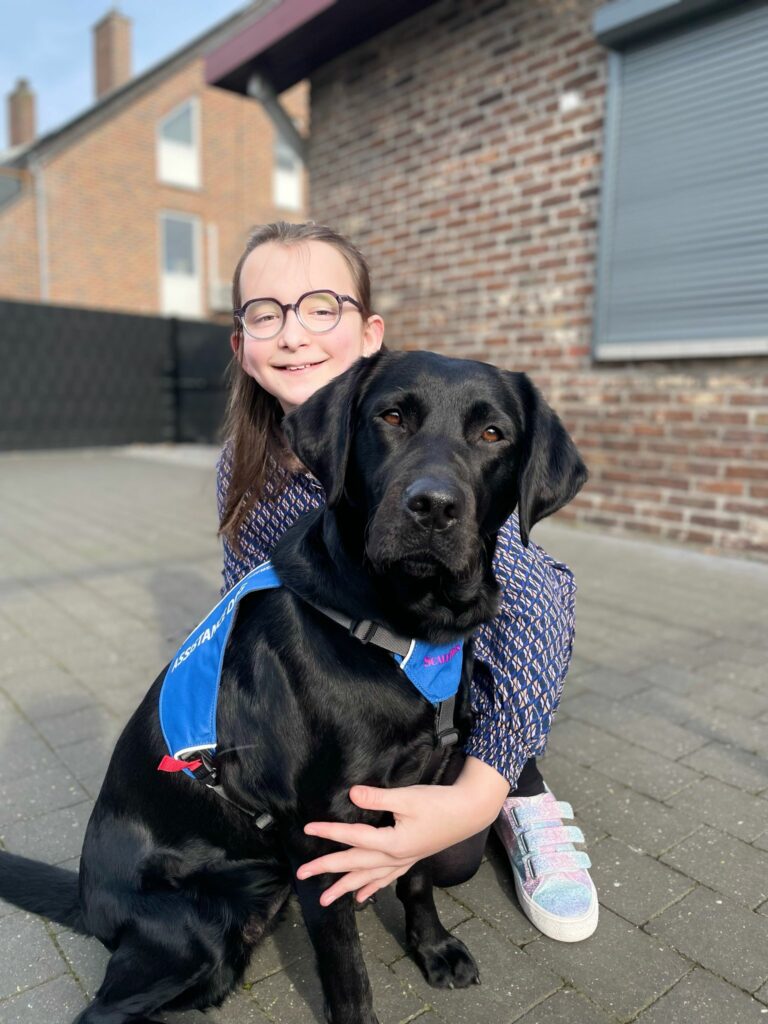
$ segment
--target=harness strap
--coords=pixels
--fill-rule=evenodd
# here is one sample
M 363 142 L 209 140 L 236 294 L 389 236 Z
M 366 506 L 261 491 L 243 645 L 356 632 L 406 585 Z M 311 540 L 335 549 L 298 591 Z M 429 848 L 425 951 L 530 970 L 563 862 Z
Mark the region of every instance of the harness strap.
M 333 609 L 311 602 L 306 602 L 323 614 L 348 630 L 349 634 L 365 644 L 372 643 L 404 658 L 407 656 L 412 646 L 412 641 L 393 633 L 385 627 L 370 620 L 361 620 L 355 621 Z
M 361 620 L 355 621 L 333 609 L 307 601 L 310 605 L 335 622 L 348 630 L 349 634 L 365 644 L 372 643 L 402 657 L 405 664 L 413 648 L 413 640 L 394 634 L 385 627 L 370 620 Z M 434 775 L 441 762 L 444 751 L 458 741 L 459 733 L 455 723 L 455 694 L 437 704 L 435 715 L 435 748 L 422 774 L 422 780 L 427 781 Z

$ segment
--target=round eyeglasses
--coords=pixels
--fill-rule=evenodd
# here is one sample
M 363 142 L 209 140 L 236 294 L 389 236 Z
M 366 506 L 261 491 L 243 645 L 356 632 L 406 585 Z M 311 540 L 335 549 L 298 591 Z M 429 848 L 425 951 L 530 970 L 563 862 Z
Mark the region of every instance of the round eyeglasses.
M 328 289 L 306 292 L 294 303 L 283 304 L 270 297 L 250 299 L 240 308 L 233 311 L 236 323 L 239 322 L 247 335 L 256 340 L 268 340 L 276 336 L 283 328 L 288 311 L 293 310 L 299 322 L 310 332 L 319 334 L 328 332 L 337 326 L 342 316 L 344 303 L 349 302 L 362 313 L 362 304 L 350 295 L 340 295 Z

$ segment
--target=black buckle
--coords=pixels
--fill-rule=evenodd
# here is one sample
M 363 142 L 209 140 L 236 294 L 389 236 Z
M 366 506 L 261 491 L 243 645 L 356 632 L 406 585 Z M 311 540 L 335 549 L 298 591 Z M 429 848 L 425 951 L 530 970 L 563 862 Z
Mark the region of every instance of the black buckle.
M 349 630 L 349 634 L 364 644 L 369 643 L 378 628 L 375 622 L 369 620 L 359 620 L 350 625 Z M 359 627 L 364 626 L 367 622 L 367 627 L 362 635 L 358 635 L 357 631 Z
M 214 761 L 214 757 L 209 750 L 201 750 L 186 755 L 184 760 L 200 760 L 202 763 L 195 768 L 189 769 L 196 780 L 216 785 L 217 779 L 217 772 Z
M 457 743 L 459 738 L 459 729 L 452 727 L 437 734 L 436 739 L 436 747 L 440 749 L 444 749 Z

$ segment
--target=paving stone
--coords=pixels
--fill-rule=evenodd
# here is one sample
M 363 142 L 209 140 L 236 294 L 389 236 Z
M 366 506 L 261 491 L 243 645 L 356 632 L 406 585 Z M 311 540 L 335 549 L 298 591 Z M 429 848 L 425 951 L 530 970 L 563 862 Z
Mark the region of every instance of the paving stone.
M 250 993 L 257 1006 L 276 1024 L 314 1024 L 325 1019 L 323 1011 L 323 998 L 321 984 L 313 961 L 303 959 L 293 964 L 285 970 L 270 976 L 252 986 Z M 366 964 L 373 993 L 374 1005 L 381 1024 L 395 1024 L 409 1019 L 426 1007 L 409 985 L 378 961 L 369 957 Z
M 741 713 L 736 713 L 719 708 L 713 708 L 696 723 L 696 730 L 708 739 L 735 746 L 765 758 L 768 754 L 768 732 L 762 723 L 748 718 Z
M 581 813 L 583 818 L 595 830 L 604 832 L 623 841 L 634 849 L 656 856 L 696 831 L 701 826 L 697 819 L 681 810 L 672 810 L 658 801 L 622 787 L 620 791 L 585 807 Z
M 616 699 L 632 694 L 645 687 L 648 683 L 643 679 L 631 674 L 631 658 L 620 656 L 616 658 L 616 665 L 621 665 L 623 670 L 611 667 L 611 663 L 600 666 L 589 672 L 583 673 L 580 678 L 580 683 L 589 690 Z M 640 664 L 644 664 L 644 655 L 640 655 Z
M 731 745 L 712 742 L 682 759 L 682 763 L 704 774 L 712 776 L 732 786 L 755 794 L 768 789 L 768 764 L 766 760 Z
M 71 807 L 61 809 L 41 816 L 32 820 L 19 822 L 0 829 L 0 836 L 6 848 L 12 852 L 44 861 L 51 864 L 57 864 L 80 854 L 86 826 L 93 806 L 90 800 Z
M 79 803 L 87 799 L 88 795 L 75 778 L 63 769 L 54 769 L 19 778 L 0 784 L 0 827 L 19 820 L 32 818 L 51 811 Z
M 220 1007 L 209 1009 L 204 1012 L 198 1011 L 189 1011 L 182 1013 L 166 1013 L 157 1015 L 159 1020 L 172 1024 L 269 1024 L 270 1020 L 259 1008 L 255 1002 L 249 989 L 245 988 L 237 990 L 230 995 Z
M 489 923 L 492 927 L 514 943 L 521 944 L 536 938 L 539 933 L 530 923 L 521 910 L 515 892 L 510 868 L 497 857 L 493 862 L 486 860 L 472 879 L 449 890 L 453 899 L 458 901 L 466 910 L 466 916 L 473 915 Z
M 99 737 L 111 737 L 116 740 L 118 726 L 113 715 L 103 707 L 92 704 L 87 707 L 40 721 L 37 726 L 38 730 L 54 749 L 84 740 Z
M 639 1011 L 649 1005 L 689 970 L 689 964 L 671 948 L 661 945 L 607 909 L 602 907 L 597 931 L 587 940 L 576 943 L 561 943 L 544 938 L 526 946 L 525 951 L 535 962 L 558 974 L 571 985 L 585 993 L 603 1009 L 624 1021 L 630 1020 Z
M 703 703 L 753 719 L 768 711 L 768 692 L 760 692 L 732 681 L 720 681 L 701 688 L 697 694 L 699 700 Z M 768 654 L 765 659 L 768 663 Z
M 578 817 L 585 808 L 606 797 L 616 796 L 629 791 L 625 786 L 602 773 L 576 764 L 572 761 L 556 753 L 547 753 L 538 763 L 542 774 L 550 788 L 559 800 L 564 800 L 571 804 Z
M 662 689 L 680 694 L 685 694 L 693 692 L 701 682 L 701 675 L 697 668 L 693 668 L 682 665 L 676 665 L 670 662 L 660 662 L 640 669 L 636 674 L 647 682 Z
M 109 763 L 115 743 L 115 738 L 97 736 L 58 748 L 57 753 L 61 760 L 78 780 L 88 778 L 98 773 L 104 774 Z
M 717 652 L 720 662 L 729 673 L 734 673 L 737 679 L 748 673 L 749 669 L 764 670 L 765 664 L 764 652 L 759 649 L 754 649 L 747 645 L 727 639 L 722 639 L 717 645 Z M 764 674 L 761 678 L 765 680 Z
M 47 982 L 4 1001 L 0 1001 L 0 1023 L 5 1024 L 32 1024 L 32 1022 L 45 1022 L 45 1024 L 70 1024 L 75 1016 L 85 1007 L 86 1003 L 82 993 L 74 979 L 68 975 Z
M 280 912 L 276 921 L 263 941 L 257 947 L 245 975 L 245 982 L 253 983 L 284 969 L 302 958 L 307 958 L 314 963 L 314 954 L 297 899 L 292 896 Z
M 643 747 L 670 759 L 678 758 L 702 746 L 707 740 L 689 729 L 684 729 L 660 716 L 639 710 L 636 704 L 606 699 L 594 694 L 583 694 L 568 703 L 568 712 L 572 717 L 586 721 L 624 741 L 619 751 L 625 749 L 627 742 Z M 605 756 L 612 756 L 612 751 L 606 750 Z M 596 758 L 593 764 L 601 759 Z
M 755 839 L 752 845 L 759 849 L 764 850 L 768 850 L 768 832 Z
M 765 1010 L 761 1004 L 747 994 L 700 968 L 696 968 L 646 1011 L 637 1018 L 637 1024 L 720 1024 L 754 1024 L 766 1018 L 760 1014 Z
M 704 825 L 700 830 L 661 856 L 661 860 L 714 889 L 753 909 L 768 898 L 768 855 L 741 841 Z
M 626 707 L 657 716 L 678 725 L 684 725 L 700 712 L 701 706 L 695 694 L 687 695 L 657 686 L 647 686 L 649 687 L 632 695 L 622 702 Z
M 57 932 L 56 939 L 62 954 L 71 970 L 89 999 L 93 998 L 103 979 L 111 954 L 97 939 L 79 934 L 65 928 Z
M 757 999 L 764 1003 L 768 1004 L 768 983 L 760 987 L 754 994 Z
M 14 675 L 49 671 L 56 668 L 55 662 L 42 652 L 29 646 L 26 638 L 21 638 L 18 645 L 3 644 L 0 660 L 0 679 L 9 676 Z
M 768 830 L 768 802 L 759 797 L 755 797 L 707 776 L 667 800 L 669 804 L 704 822 L 747 842 L 751 842 Z
M 69 674 L 60 669 L 56 668 L 46 671 L 25 672 L 18 675 L 4 677 L 0 683 L 2 689 L 29 720 L 35 722 L 64 713 L 70 713 L 93 703 L 93 698 L 83 686 Z
M 655 753 L 628 744 L 622 754 L 604 759 L 595 765 L 595 770 L 617 780 L 642 793 L 660 800 L 666 799 L 700 777 L 696 771 L 677 762 L 668 760 Z
M 2 766 L 2 777 L 5 782 L 56 768 L 61 769 L 61 760 L 39 736 L 35 729 L 22 719 L 20 715 L 14 714 L 5 716 L 0 724 L 0 762 Z
M 618 755 L 626 747 L 624 742 L 607 734 L 605 730 L 574 718 L 563 719 L 558 718 L 553 726 L 547 746 L 548 756 L 554 753 L 568 758 L 578 764 L 588 767 L 607 756 Z
M 754 913 L 714 891 L 700 886 L 646 925 L 646 930 L 672 945 L 685 955 L 738 987 L 752 992 L 768 980 L 768 919 Z
M 31 914 L 19 913 L 0 918 L 0 947 L 5 953 L 0 959 L 0 998 L 9 998 L 28 988 L 66 972 L 66 967 L 41 919 Z M 0 1020 L 3 1015 L 0 1008 Z M 13 951 L 9 957 L 8 951 Z
M 523 952 L 481 921 L 472 919 L 454 929 L 454 934 L 464 942 L 478 963 L 481 984 L 464 989 L 448 990 L 432 988 L 427 984 L 414 962 L 407 956 L 393 965 L 393 970 L 402 981 L 410 985 L 415 993 L 425 1005 L 430 1005 L 440 1017 L 455 1024 L 477 1024 L 481 1021 L 513 1021 L 561 987 L 561 981 L 551 972 L 534 964 Z
M 608 1014 L 592 1003 L 583 995 L 570 988 L 563 988 L 539 1004 L 535 1008 L 516 1020 L 516 1024 L 588 1024 L 615 1024 L 616 1018 Z
M 695 886 L 694 881 L 664 866 L 648 855 L 634 851 L 622 842 L 608 837 L 591 848 L 592 869 L 591 873 L 598 892 L 600 903 L 634 924 L 640 925 L 678 900 Z

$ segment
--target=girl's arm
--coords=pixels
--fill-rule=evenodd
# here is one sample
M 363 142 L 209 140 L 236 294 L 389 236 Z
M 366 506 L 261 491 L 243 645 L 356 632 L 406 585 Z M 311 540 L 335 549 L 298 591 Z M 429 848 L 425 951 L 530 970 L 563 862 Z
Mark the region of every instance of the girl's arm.
M 312 822 L 305 827 L 305 833 L 349 845 L 349 849 L 323 856 L 301 866 L 296 874 L 301 880 L 325 872 L 345 873 L 321 895 L 320 904 L 327 906 L 339 897 L 349 892 L 356 892 L 357 901 L 361 902 L 406 872 L 418 861 L 482 831 L 495 820 L 509 791 L 509 782 L 491 767 L 472 757 L 468 757 L 457 780 L 450 786 L 423 785 L 386 789 L 355 785 L 350 791 L 350 800 L 361 808 L 391 812 L 396 820 L 394 826 L 383 827 L 355 824 Z

